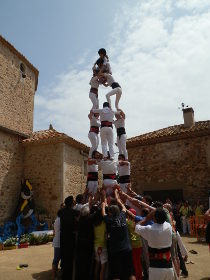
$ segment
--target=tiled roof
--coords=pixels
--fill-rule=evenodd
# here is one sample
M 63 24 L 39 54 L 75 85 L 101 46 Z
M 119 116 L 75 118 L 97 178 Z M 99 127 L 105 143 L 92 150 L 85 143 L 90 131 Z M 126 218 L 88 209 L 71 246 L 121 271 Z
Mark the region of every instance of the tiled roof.
M 37 144 L 47 144 L 58 143 L 63 142 L 70 145 L 74 147 L 82 150 L 85 152 L 89 152 L 89 147 L 82 143 L 63 133 L 61 133 L 57 131 L 54 129 L 49 129 L 47 130 L 39 131 L 32 133 L 31 137 L 23 140 L 22 142 L 24 145 Z
M 134 137 L 128 139 L 127 142 L 127 146 L 128 148 L 137 146 L 142 145 L 153 144 L 163 142 L 174 141 L 179 139 L 192 138 L 201 136 L 210 135 L 210 122 L 209 120 L 207 121 L 201 121 L 197 122 L 192 126 L 188 128 L 184 127 L 183 123 L 180 125 L 176 125 L 165 128 L 151 132 Z
M 0 35 L 0 42 L 5 45 L 8 49 L 18 57 L 19 57 L 20 60 L 25 63 L 28 67 L 34 71 L 35 75 L 35 90 L 37 90 L 38 80 L 39 71 L 28 61 L 26 57 L 19 52 L 16 48 Z

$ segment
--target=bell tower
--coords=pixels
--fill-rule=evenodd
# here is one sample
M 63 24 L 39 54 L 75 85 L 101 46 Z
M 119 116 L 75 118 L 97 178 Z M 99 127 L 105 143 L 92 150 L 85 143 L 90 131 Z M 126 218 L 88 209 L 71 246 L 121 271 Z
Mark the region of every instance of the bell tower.
M 23 134 L 30 135 L 33 130 L 34 99 L 34 95 L 37 88 L 39 71 L 18 51 L 7 41 L 0 35 L 0 126 Z

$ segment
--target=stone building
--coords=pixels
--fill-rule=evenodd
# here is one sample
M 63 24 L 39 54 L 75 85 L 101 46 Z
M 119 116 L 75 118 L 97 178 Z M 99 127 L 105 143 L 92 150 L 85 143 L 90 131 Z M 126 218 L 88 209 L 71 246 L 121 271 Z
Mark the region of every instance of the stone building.
M 35 202 L 40 205 L 44 206 L 48 211 L 51 217 L 55 217 L 58 208 L 60 204 L 67 195 L 71 194 L 75 195 L 84 189 L 86 178 L 86 161 L 89 148 L 85 145 L 62 133 L 58 132 L 51 127 L 47 130 L 43 131 L 33 132 L 34 96 L 38 83 L 38 70 L 19 52 L 6 40 L 0 36 L 0 141 L 0 224 L 12 216 L 14 211 L 19 197 L 21 185 L 21 180 L 25 178 L 29 179 L 33 187 Z
M 183 109 L 184 124 L 176 125 L 128 139 L 127 146 L 132 169 L 132 186 L 138 191 L 144 194 L 149 194 L 155 199 L 164 200 L 168 197 L 173 200 L 186 199 L 193 202 L 199 199 L 206 203 L 208 202 L 208 192 L 210 189 L 210 121 L 204 121 L 194 122 L 194 113 L 192 108 Z

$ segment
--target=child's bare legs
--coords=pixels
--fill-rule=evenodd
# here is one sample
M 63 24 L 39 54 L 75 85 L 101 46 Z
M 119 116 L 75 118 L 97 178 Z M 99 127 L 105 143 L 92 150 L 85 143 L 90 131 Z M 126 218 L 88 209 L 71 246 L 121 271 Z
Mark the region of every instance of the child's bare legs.
M 116 94 L 115 106 L 117 110 L 119 110 L 119 106 L 118 106 L 120 98 L 121 98 L 122 92 L 121 88 L 117 88 L 118 90 L 118 92 Z
M 89 98 L 90 98 L 93 105 L 91 109 L 98 109 L 99 107 L 99 101 L 96 95 L 97 94 L 95 94 L 91 92 L 89 94 Z

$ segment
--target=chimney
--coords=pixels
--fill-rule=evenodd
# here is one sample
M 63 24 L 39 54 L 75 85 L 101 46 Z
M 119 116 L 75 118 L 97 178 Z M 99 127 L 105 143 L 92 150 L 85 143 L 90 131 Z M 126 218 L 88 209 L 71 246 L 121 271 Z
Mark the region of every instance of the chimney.
M 49 126 L 49 130 L 53 130 L 53 127 L 51 123 Z
M 195 124 L 194 117 L 194 112 L 193 108 L 184 108 L 186 109 L 182 109 L 183 113 L 184 123 L 184 127 L 189 128 Z

